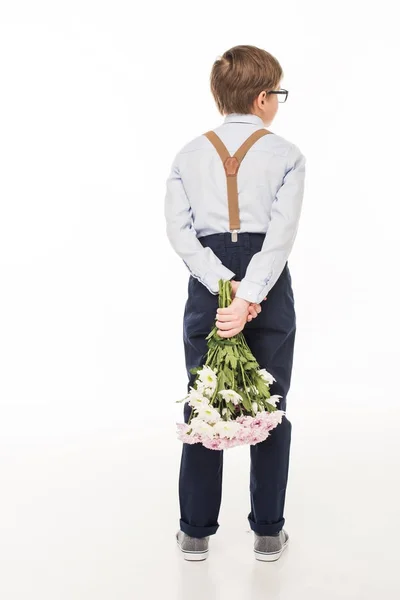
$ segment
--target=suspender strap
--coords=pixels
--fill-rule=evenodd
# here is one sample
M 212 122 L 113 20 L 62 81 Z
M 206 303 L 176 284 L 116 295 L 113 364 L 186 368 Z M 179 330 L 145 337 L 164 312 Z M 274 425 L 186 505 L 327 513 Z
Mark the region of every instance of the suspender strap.
M 240 227 L 237 176 L 238 170 L 243 159 L 251 146 L 259 139 L 263 136 L 272 133 L 264 128 L 254 132 L 249 136 L 231 157 L 226 147 L 217 134 L 213 130 L 209 131 L 204 134 L 215 147 L 222 161 L 226 175 L 227 181 L 228 206 L 229 212 L 229 226 L 232 233 L 232 241 L 237 241 L 237 231 Z

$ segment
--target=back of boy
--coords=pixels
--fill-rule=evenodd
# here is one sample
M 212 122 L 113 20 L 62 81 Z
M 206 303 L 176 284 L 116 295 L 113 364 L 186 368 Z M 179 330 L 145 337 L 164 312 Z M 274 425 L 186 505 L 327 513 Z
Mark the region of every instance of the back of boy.
M 206 337 L 216 323 L 220 337 L 231 337 L 241 331 L 261 368 L 265 369 L 275 377 L 269 391 L 282 397 L 276 407 L 286 412 L 286 399 L 290 385 L 296 328 L 294 298 L 288 260 L 297 232 L 303 200 L 306 160 L 299 147 L 271 131 L 270 125 L 278 109 L 278 104 L 286 100 L 288 92 L 279 87 L 284 73 L 279 63 L 271 54 L 253 46 L 237 46 L 229 50 L 214 63 L 211 74 L 211 89 L 218 108 L 224 119 L 219 126 L 198 136 L 185 145 L 175 156 L 166 185 L 165 208 L 166 230 L 169 241 L 189 270 L 188 291 L 183 320 L 183 338 L 189 391 L 196 377 L 189 370 L 203 363 L 207 350 Z M 285 496 L 287 483 L 292 425 L 285 414 L 281 423 L 265 441 L 250 446 L 250 509 L 248 521 L 255 535 L 254 551 L 259 560 L 276 560 L 287 545 L 289 535 L 283 529 Z M 207 557 L 209 536 L 216 533 L 221 502 L 223 451 L 210 450 L 199 444 L 183 444 L 179 479 L 180 525 L 177 541 L 186 559 L 201 559 Z M 218 308 L 219 279 L 231 279 L 233 301 L 227 309 Z M 191 409 L 187 401 L 184 406 L 184 421 L 188 422 Z

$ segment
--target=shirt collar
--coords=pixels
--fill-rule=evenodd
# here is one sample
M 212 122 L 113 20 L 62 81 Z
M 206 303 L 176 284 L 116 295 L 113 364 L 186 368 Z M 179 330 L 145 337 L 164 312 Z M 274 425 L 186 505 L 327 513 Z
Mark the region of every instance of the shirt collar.
M 249 123 L 265 127 L 264 123 L 260 117 L 252 113 L 231 113 L 226 115 L 223 122 L 224 124 L 234 122 Z

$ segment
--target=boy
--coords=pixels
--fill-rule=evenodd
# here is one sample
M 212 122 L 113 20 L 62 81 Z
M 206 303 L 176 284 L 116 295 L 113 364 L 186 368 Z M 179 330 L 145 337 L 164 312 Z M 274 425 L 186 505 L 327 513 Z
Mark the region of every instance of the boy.
M 228 338 L 242 331 L 259 365 L 274 376 L 270 393 L 282 396 L 276 407 L 285 411 L 291 376 L 296 325 L 296 319 L 291 279 L 287 261 L 297 233 L 304 192 L 305 158 L 297 146 L 267 129 L 277 112 L 278 103 L 286 100 L 288 92 L 280 88 L 283 71 L 277 60 L 269 53 L 254 46 L 242 45 L 231 48 L 215 61 L 210 77 L 211 90 L 219 111 L 225 118 L 220 126 L 195 138 L 183 147 L 175 157 L 166 186 L 165 207 L 166 229 L 170 243 L 189 269 L 188 293 L 183 320 L 183 337 L 189 390 L 195 378 L 190 369 L 203 363 L 208 348 L 205 339 L 216 321 L 219 336 Z M 257 559 L 266 561 L 277 560 L 288 543 L 283 514 L 288 474 L 292 422 L 285 415 L 278 426 L 265 441 L 250 446 L 250 511 L 248 521 L 254 533 L 254 552 Z M 175 537 L 186 560 L 204 560 L 208 555 L 209 537 L 217 532 L 221 498 L 223 451 L 210 450 L 199 444 L 183 443 L 179 476 L 180 528 Z M 218 308 L 218 279 L 231 280 L 233 301 L 228 308 Z M 184 419 L 187 424 L 191 410 L 187 401 L 184 406 Z

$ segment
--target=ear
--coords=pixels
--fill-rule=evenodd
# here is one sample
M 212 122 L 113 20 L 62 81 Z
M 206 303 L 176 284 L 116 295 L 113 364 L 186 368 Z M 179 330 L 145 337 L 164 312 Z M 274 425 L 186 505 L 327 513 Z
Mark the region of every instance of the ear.
M 268 100 L 268 95 L 267 95 L 265 90 L 263 90 L 258 96 L 256 100 L 257 104 L 257 105 L 259 108 L 263 108 L 265 104 Z

